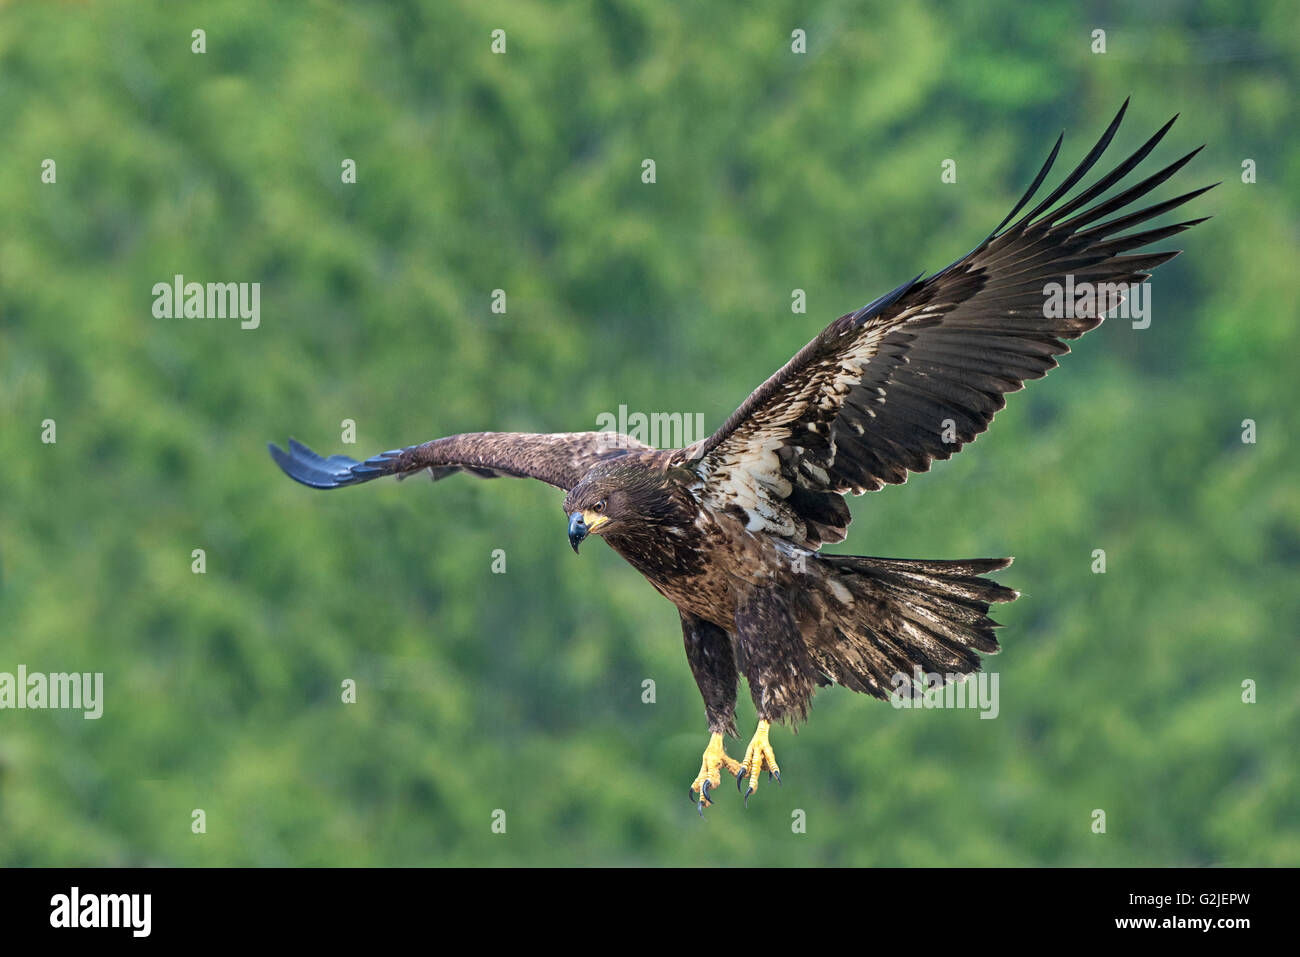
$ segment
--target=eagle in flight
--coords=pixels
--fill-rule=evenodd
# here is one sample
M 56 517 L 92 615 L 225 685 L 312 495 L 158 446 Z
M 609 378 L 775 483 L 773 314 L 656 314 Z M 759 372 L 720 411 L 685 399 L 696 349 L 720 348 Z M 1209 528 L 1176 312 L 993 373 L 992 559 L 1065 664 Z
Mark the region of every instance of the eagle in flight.
M 909 280 L 874 302 L 835 320 L 747 398 L 714 434 L 683 449 L 658 450 L 614 432 L 458 434 L 387 452 L 361 462 L 338 454 L 324 459 L 296 441 L 269 451 L 286 475 L 307 486 L 324 490 L 426 471 L 435 481 L 454 473 L 534 478 L 564 490 L 568 538 L 575 552 L 589 535 L 601 537 L 679 609 L 687 660 L 703 697 L 710 739 L 689 794 L 703 815 L 725 770 L 754 794 L 762 771 L 780 777 L 769 735 L 770 723 L 803 720 L 817 687 L 836 684 L 880 698 L 918 691 L 905 679 L 916 672 L 962 677 L 980 670 L 980 655 L 999 651 L 989 605 L 1014 600 L 1019 593 L 984 576 L 1009 565 L 1012 559 L 917 560 L 820 554 L 821 546 L 844 541 L 851 516 L 844 497 L 900 483 L 976 439 L 1006 402 L 1003 396 L 1048 373 L 1073 339 L 1098 326 L 1129 290 L 1180 251 L 1135 252 L 1205 220 L 1130 231 L 1213 187 L 1132 209 L 1137 202 L 1180 170 L 1199 149 L 1103 200 L 1161 142 L 1177 115 L 1125 160 L 1068 200 L 1066 195 L 1091 171 L 1111 142 L 1129 105 L 1127 99 L 1097 144 L 1059 186 L 1016 220 L 1049 173 L 1062 144 L 1063 133 L 1027 192 L 1003 222 L 969 254 L 929 277 Z M 745 676 L 757 713 L 757 728 L 740 762 L 724 751 L 724 735 L 736 736 L 735 707 L 740 676 Z M 1051 307 L 1048 288 L 1109 291 Z

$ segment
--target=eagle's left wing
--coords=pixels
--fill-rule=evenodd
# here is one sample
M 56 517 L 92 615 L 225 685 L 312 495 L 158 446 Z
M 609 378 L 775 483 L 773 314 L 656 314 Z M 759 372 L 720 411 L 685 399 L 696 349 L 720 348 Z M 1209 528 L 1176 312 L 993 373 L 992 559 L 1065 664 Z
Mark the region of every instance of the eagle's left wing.
M 1195 225 L 1199 220 L 1116 236 L 1201 194 L 1201 189 L 1092 225 L 1138 200 L 1178 171 L 1197 150 L 1108 200 L 1089 205 L 1137 166 L 1168 131 L 1173 119 L 1114 170 L 1070 200 L 1052 208 L 1091 169 L 1111 141 L 1127 107 L 1127 101 L 1095 147 L 1059 187 L 1015 224 L 1007 226 L 1042 184 L 1061 146 L 1060 139 L 1030 189 L 999 227 L 971 253 L 928 279 L 908 282 L 873 303 L 836 320 L 753 393 L 713 436 L 678 453 L 677 464 L 693 468 L 701 480 L 697 493 L 707 506 L 740 516 L 748 526 L 810 548 L 843 540 L 850 517 L 843 493 L 873 491 L 929 469 L 932 459 L 946 459 L 986 429 L 1009 393 L 1046 374 L 1069 349 L 1065 342 L 1094 328 L 1119 301 L 1084 303 L 1082 309 L 1047 309 L 1049 283 L 1138 284 L 1179 251 L 1126 254 Z
M 403 477 L 425 471 L 435 480 L 462 471 L 487 479 L 505 476 L 537 479 L 567 491 L 577 484 L 594 464 L 635 451 L 648 451 L 649 447 L 631 437 L 609 432 L 553 433 L 549 434 L 484 432 L 455 435 L 383 453 L 361 462 L 340 454 L 324 458 L 291 438 L 287 452 L 270 443 L 269 453 L 286 474 L 297 481 L 314 488 L 331 489 L 360 483 L 389 475 Z

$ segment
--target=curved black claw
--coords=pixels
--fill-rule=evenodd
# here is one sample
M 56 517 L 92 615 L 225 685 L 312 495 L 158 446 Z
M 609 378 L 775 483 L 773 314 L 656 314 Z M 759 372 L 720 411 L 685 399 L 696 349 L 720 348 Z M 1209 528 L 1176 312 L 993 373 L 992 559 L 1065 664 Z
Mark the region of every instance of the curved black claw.
M 737 774 L 737 789 L 738 793 L 742 793 L 741 788 L 744 777 L 748 773 L 748 769 L 742 765 L 741 769 Z
M 701 817 L 705 818 L 704 811 L 705 807 L 711 805 L 708 793 L 710 784 L 707 779 L 701 784 L 699 799 L 697 805 L 697 809 Z
M 755 789 L 751 786 L 744 794 L 744 805 L 747 810 L 749 796 L 755 793 Z

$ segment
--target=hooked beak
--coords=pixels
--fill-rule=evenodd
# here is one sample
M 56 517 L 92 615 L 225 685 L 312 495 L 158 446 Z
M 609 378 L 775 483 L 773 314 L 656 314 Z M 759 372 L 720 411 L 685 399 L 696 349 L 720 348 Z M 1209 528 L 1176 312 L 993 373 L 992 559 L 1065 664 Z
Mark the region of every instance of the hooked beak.
M 576 554 L 581 542 L 590 534 L 598 531 L 609 520 L 607 516 L 588 510 L 583 511 L 576 511 L 570 515 L 569 528 L 569 540 Z
M 570 515 L 568 530 L 569 541 L 576 555 L 579 551 L 579 544 L 588 536 L 589 530 L 580 511 L 576 511 Z

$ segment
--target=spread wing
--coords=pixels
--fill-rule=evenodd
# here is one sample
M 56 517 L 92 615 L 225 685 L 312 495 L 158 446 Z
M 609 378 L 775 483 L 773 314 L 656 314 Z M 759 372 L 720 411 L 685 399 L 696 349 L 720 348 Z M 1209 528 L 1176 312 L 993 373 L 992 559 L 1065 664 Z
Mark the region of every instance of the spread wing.
M 1012 225 L 1008 225 L 1040 187 L 1061 147 L 1061 138 L 1026 194 L 998 228 L 971 253 L 929 278 L 913 280 L 859 310 L 835 321 L 754 392 L 713 436 L 681 452 L 680 463 L 692 466 L 702 480 L 698 494 L 712 507 L 736 512 L 749 526 L 809 547 L 843 540 L 850 516 L 842 494 L 870 491 L 905 481 L 909 471 L 926 472 L 934 459 L 946 459 L 985 430 L 1010 393 L 1058 365 L 1055 357 L 1070 351 L 1065 342 L 1093 329 L 1123 298 L 1060 311 L 1050 307 L 1048 292 L 1051 283 L 1139 284 L 1179 250 L 1130 254 L 1204 220 L 1117 235 L 1179 206 L 1212 186 L 1096 223 L 1134 203 L 1175 174 L 1199 149 L 1105 201 L 1096 200 L 1137 166 L 1166 134 L 1176 116 L 1119 166 L 1066 202 L 1059 202 L 1092 168 L 1112 140 L 1128 105 L 1127 100 L 1098 143 L 1060 186 Z
M 361 462 L 340 454 L 324 458 L 290 438 L 288 452 L 270 443 L 270 455 L 289 477 L 312 488 L 328 489 L 357 484 L 389 475 L 404 477 L 426 470 L 434 480 L 462 471 L 484 478 L 509 477 L 534 478 L 568 491 L 598 462 L 626 455 L 630 451 L 646 451 L 650 448 L 632 438 L 609 432 L 594 432 L 545 434 L 488 432 L 459 434 L 400 449 L 384 452 Z

